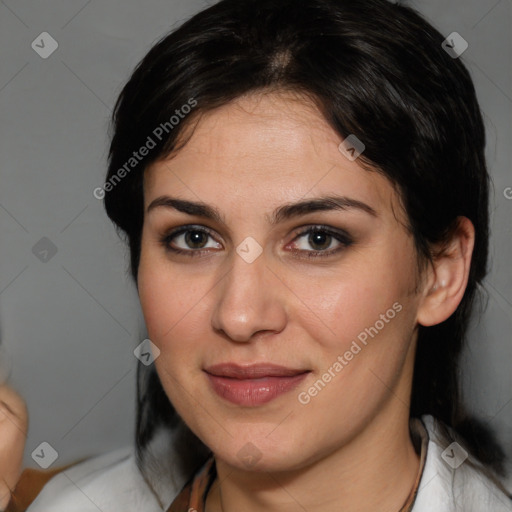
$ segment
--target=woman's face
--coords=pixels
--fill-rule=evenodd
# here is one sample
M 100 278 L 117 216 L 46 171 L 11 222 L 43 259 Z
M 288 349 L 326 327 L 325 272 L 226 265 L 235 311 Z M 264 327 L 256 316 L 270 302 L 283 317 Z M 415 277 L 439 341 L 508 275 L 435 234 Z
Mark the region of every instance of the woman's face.
M 311 104 L 285 93 L 247 96 L 203 116 L 185 147 L 172 157 L 156 163 L 146 170 L 144 185 L 145 206 L 138 288 L 149 337 L 161 352 L 154 362 L 166 393 L 181 417 L 201 440 L 223 461 L 235 467 L 283 470 L 301 468 L 348 445 L 350 441 L 379 424 L 407 422 L 419 299 L 414 293 L 418 275 L 415 250 L 395 190 L 383 175 L 363 169 L 338 149 L 341 140 Z

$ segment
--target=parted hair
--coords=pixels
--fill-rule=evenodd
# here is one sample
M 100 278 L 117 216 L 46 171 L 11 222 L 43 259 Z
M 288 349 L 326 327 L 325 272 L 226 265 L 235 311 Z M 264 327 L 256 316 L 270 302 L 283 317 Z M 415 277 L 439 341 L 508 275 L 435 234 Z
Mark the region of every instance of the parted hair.
M 489 234 L 489 178 L 484 155 L 485 130 L 473 83 L 461 58 L 452 58 L 442 46 L 445 37 L 412 8 L 385 0 L 222 0 L 196 14 L 153 46 L 134 71 L 119 96 L 113 114 L 107 180 L 111 179 L 152 135 L 154 147 L 104 195 L 106 212 L 128 242 L 131 274 L 137 283 L 143 220 L 143 174 L 148 165 L 182 148 L 184 129 L 193 126 L 203 114 L 252 92 L 294 91 L 314 101 L 326 121 L 343 139 L 353 133 L 366 147 L 358 161 L 364 169 L 380 171 L 396 189 L 407 217 L 407 227 L 414 240 L 420 266 L 432 261 L 457 224 L 460 215 L 471 219 L 476 235 L 467 288 L 458 309 L 445 321 L 432 327 L 419 326 L 410 410 L 411 418 L 430 413 L 460 434 L 475 457 L 499 473 L 503 470 L 504 455 L 487 425 L 468 414 L 462 399 L 459 362 L 471 314 L 484 297 L 480 285 L 487 271 Z M 139 365 L 137 443 L 140 454 L 159 426 L 175 427 L 181 421 L 166 396 L 154 368 Z M 187 471 L 200 463 L 209 452 L 191 432 L 187 442 L 180 445 Z M 169 124 L 170 118 L 193 98 L 197 105 L 176 124 Z

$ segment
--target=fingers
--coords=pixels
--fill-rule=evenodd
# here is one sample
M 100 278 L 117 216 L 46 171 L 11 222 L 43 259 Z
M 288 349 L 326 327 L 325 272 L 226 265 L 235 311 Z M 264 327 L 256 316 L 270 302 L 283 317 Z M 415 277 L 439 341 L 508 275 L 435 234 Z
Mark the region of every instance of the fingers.
M 24 400 L 12 389 L 4 385 L 0 387 L 0 510 L 4 509 L 9 501 L 11 492 L 14 488 L 20 476 L 23 455 L 28 425 L 28 416 L 26 406 Z

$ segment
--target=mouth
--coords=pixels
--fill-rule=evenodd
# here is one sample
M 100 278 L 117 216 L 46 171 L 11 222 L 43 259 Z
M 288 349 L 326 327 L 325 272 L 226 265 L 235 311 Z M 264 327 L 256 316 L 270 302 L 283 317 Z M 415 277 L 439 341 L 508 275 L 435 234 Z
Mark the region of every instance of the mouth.
M 222 398 L 237 405 L 251 407 L 263 405 L 292 390 L 311 372 L 306 369 L 290 368 L 269 363 L 265 363 L 243 366 L 233 363 L 224 363 L 208 367 L 204 370 L 208 378 L 213 391 Z

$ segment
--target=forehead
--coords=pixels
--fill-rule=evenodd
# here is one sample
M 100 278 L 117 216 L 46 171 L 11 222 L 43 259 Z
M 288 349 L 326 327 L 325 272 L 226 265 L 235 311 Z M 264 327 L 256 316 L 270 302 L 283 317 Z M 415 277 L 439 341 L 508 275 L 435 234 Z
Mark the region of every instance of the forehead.
M 274 207 L 283 202 L 321 194 L 334 193 L 355 198 L 371 204 L 376 210 L 398 210 L 398 199 L 391 183 L 380 173 L 363 169 L 356 160 L 351 161 L 338 150 L 342 138 L 330 126 L 312 102 L 293 93 L 278 93 L 249 95 L 202 115 L 196 124 L 191 125 L 191 135 L 184 147 L 170 157 L 156 162 L 146 170 L 144 178 L 145 207 L 156 197 L 163 194 L 170 194 L 192 200 L 199 199 L 214 204 L 221 208 L 237 201 L 242 205 L 257 207 Z

